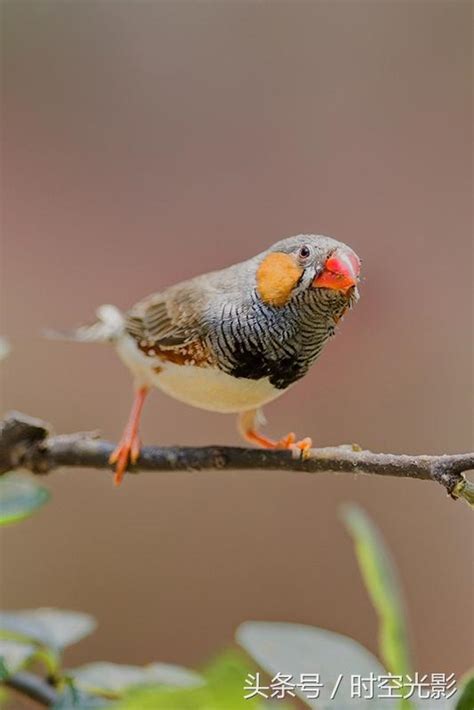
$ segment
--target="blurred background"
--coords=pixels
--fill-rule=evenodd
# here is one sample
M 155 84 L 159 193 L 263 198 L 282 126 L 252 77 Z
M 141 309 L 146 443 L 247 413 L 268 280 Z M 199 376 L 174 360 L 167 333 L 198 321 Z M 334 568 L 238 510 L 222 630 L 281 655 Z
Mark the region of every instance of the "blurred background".
M 96 429 L 116 441 L 127 418 L 131 400 L 130 376 L 109 347 L 42 341 L 43 327 L 64 328 L 89 320 L 100 303 L 124 307 L 179 280 L 247 258 L 284 236 L 306 231 L 328 234 L 351 245 L 363 259 L 362 297 L 307 378 L 266 410 L 269 433 L 278 436 L 292 429 L 322 445 L 353 442 L 374 450 L 414 453 L 461 452 L 472 448 L 473 393 L 472 340 L 471 3 L 458 1 L 394 2 L 55 2 L 3 2 L 3 188 L 1 332 L 10 338 L 13 352 L 2 367 L 2 409 L 14 408 L 50 421 L 58 433 Z M 2 534 L 1 603 L 6 608 L 53 606 L 87 611 L 99 619 L 97 633 L 67 652 L 69 666 L 97 659 L 140 664 L 155 660 L 198 665 L 231 641 L 237 624 L 247 619 L 282 620 L 312 624 L 350 635 L 376 652 L 376 620 L 358 573 L 350 542 L 337 516 L 344 501 L 358 501 L 381 526 L 401 570 L 412 627 L 417 670 L 465 672 L 473 656 L 473 623 L 466 611 L 473 587 L 472 513 L 461 503 L 454 504 L 436 484 L 369 477 L 247 472 L 131 475 L 117 491 L 109 475 L 91 470 L 63 470 L 44 479 L 54 498 L 36 517 Z M 144 443 L 181 444 L 238 443 L 234 417 L 195 411 L 156 392 L 147 404 L 142 429 Z

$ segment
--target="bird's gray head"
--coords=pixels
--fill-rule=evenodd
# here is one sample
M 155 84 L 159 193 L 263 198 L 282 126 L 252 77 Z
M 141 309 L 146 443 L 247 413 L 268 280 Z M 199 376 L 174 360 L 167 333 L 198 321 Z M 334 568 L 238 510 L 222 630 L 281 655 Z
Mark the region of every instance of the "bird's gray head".
M 302 234 L 279 241 L 258 257 L 258 266 L 256 274 L 257 292 L 264 303 L 270 306 L 281 307 L 300 294 L 310 292 L 315 296 L 339 303 L 345 300 L 350 304 L 358 298 L 357 286 L 360 270 L 360 260 L 353 250 L 345 244 L 327 236 Z

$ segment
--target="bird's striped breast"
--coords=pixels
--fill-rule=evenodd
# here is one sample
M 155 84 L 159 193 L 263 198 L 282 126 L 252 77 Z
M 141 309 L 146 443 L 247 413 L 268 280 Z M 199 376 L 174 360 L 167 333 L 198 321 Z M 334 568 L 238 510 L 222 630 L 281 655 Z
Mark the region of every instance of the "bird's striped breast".
M 299 299 L 293 300 L 283 308 L 268 307 L 256 296 L 249 302 L 237 307 L 229 302 L 223 304 L 219 315 L 209 335 L 210 346 L 221 369 L 237 378 L 258 379 L 267 378 L 275 388 L 282 390 L 301 378 L 318 356 L 329 338 L 334 332 L 336 323 L 347 307 L 347 299 L 341 297 L 336 303 L 332 293 L 326 298 L 320 294 L 318 299 L 304 291 Z

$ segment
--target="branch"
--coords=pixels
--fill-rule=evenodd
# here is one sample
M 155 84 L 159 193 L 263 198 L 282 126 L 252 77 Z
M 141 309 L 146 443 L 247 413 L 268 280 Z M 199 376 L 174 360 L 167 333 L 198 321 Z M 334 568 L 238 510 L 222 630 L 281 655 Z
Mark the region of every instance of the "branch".
M 334 447 L 311 449 L 304 458 L 288 450 L 271 450 L 221 446 L 193 447 L 144 447 L 136 466 L 131 467 L 132 472 L 145 471 L 251 470 L 281 470 L 312 473 L 358 473 L 436 481 L 443 486 L 453 499 L 462 498 L 474 505 L 474 484 L 464 478 L 463 473 L 474 469 L 474 453 L 447 455 L 423 455 L 417 456 L 374 453 L 361 449 L 353 444 Z M 107 460 L 114 448 L 114 444 L 99 439 L 97 434 L 92 432 L 55 436 L 51 435 L 49 425 L 44 422 L 13 411 L 0 423 L 0 474 L 19 468 L 26 469 L 36 474 L 46 474 L 59 467 L 77 467 L 113 470 Z
M 59 701 L 59 696 L 55 689 L 43 679 L 31 673 L 25 672 L 19 672 L 5 680 L 5 684 L 14 690 L 34 700 L 44 706 L 50 707 Z

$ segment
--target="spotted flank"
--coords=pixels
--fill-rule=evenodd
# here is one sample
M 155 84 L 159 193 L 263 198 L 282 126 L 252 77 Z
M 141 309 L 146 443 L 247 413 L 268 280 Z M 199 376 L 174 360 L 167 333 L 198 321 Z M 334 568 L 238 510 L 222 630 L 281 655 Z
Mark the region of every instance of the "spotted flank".
M 206 367 L 217 364 L 215 358 L 206 343 L 199 341 L 193 341 L 188 344 L 174 347 L 167 347 L 160 345 L 158 341 L 154 343 L 143 339 L 137 342 L 138 347 L 147 357 L 158 357 L 160 361 L 173 363 L 177 365 L 187 366 Z

